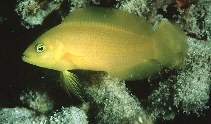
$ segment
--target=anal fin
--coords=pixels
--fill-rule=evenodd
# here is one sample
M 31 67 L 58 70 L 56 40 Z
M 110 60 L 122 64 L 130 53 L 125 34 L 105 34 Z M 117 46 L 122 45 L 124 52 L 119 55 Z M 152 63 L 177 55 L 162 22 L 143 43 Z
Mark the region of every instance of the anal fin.
M 158 61 L 151 59 L 149 60 L 145 60 L 140 63 L 137 64 L 132 67 L 128 68 L 124 68 L 117 70 L 113 70 L 109 72 L 112 76 L 122 79 L 127 80 L 138 80 L 146 78 L 152 76 L 154 74 L 158 73 L 160 71 L 161 67 L 160 63 Z

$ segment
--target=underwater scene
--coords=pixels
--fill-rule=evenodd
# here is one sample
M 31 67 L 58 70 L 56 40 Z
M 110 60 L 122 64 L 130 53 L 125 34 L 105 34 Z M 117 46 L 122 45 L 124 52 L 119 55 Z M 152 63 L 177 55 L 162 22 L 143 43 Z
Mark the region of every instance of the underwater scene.
M 211 102 L 210 98 L 211 72 L 211 0 L 0 0 L 0 35 L 1 39 L 0 60 L 1 67 L 0 106 L 0 124 L 180 124 L 211 124 Z

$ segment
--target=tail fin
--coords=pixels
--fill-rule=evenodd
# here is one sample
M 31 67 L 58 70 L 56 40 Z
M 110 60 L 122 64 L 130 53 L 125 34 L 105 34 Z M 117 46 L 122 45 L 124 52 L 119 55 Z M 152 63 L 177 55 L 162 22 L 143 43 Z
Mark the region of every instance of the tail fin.
M 183 60 L 186 54 L 188 46 L 187 45 L 187 40 L 186 36 L 183 31 L 176 26 L 170 23 L 168 20 L 164 19 L 165 20 L 162 20 L 155 30 L 155 31 L 153 35 L 154 41 L 153 46 L 155 51 L 155 55 L 154 57 L 162 64 L 167 67 L 172 68 L 179 66 Z

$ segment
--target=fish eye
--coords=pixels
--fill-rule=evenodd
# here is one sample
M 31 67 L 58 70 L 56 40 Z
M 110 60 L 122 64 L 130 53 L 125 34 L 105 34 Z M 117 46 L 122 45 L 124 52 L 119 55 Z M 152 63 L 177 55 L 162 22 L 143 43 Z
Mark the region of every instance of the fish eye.
M 36 48 L 37 53 L 41 53 L 45 51 L 45 45 L 43 44 L 38 44 L 37 43 Z

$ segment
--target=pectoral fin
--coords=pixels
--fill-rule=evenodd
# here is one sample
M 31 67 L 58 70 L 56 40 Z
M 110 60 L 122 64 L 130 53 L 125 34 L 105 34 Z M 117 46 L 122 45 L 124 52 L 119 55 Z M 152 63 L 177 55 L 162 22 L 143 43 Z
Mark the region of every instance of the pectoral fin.
M 84 101 L 81 95 L 80 86 L 79 81 L 76 75 L 68 71 L 63 71 L 63 73 L 62 71 L 60 75 L 61 81 L 61 83 L 64 88 L 69 95 L 72 94 L 77 97 L 82 101 Z

